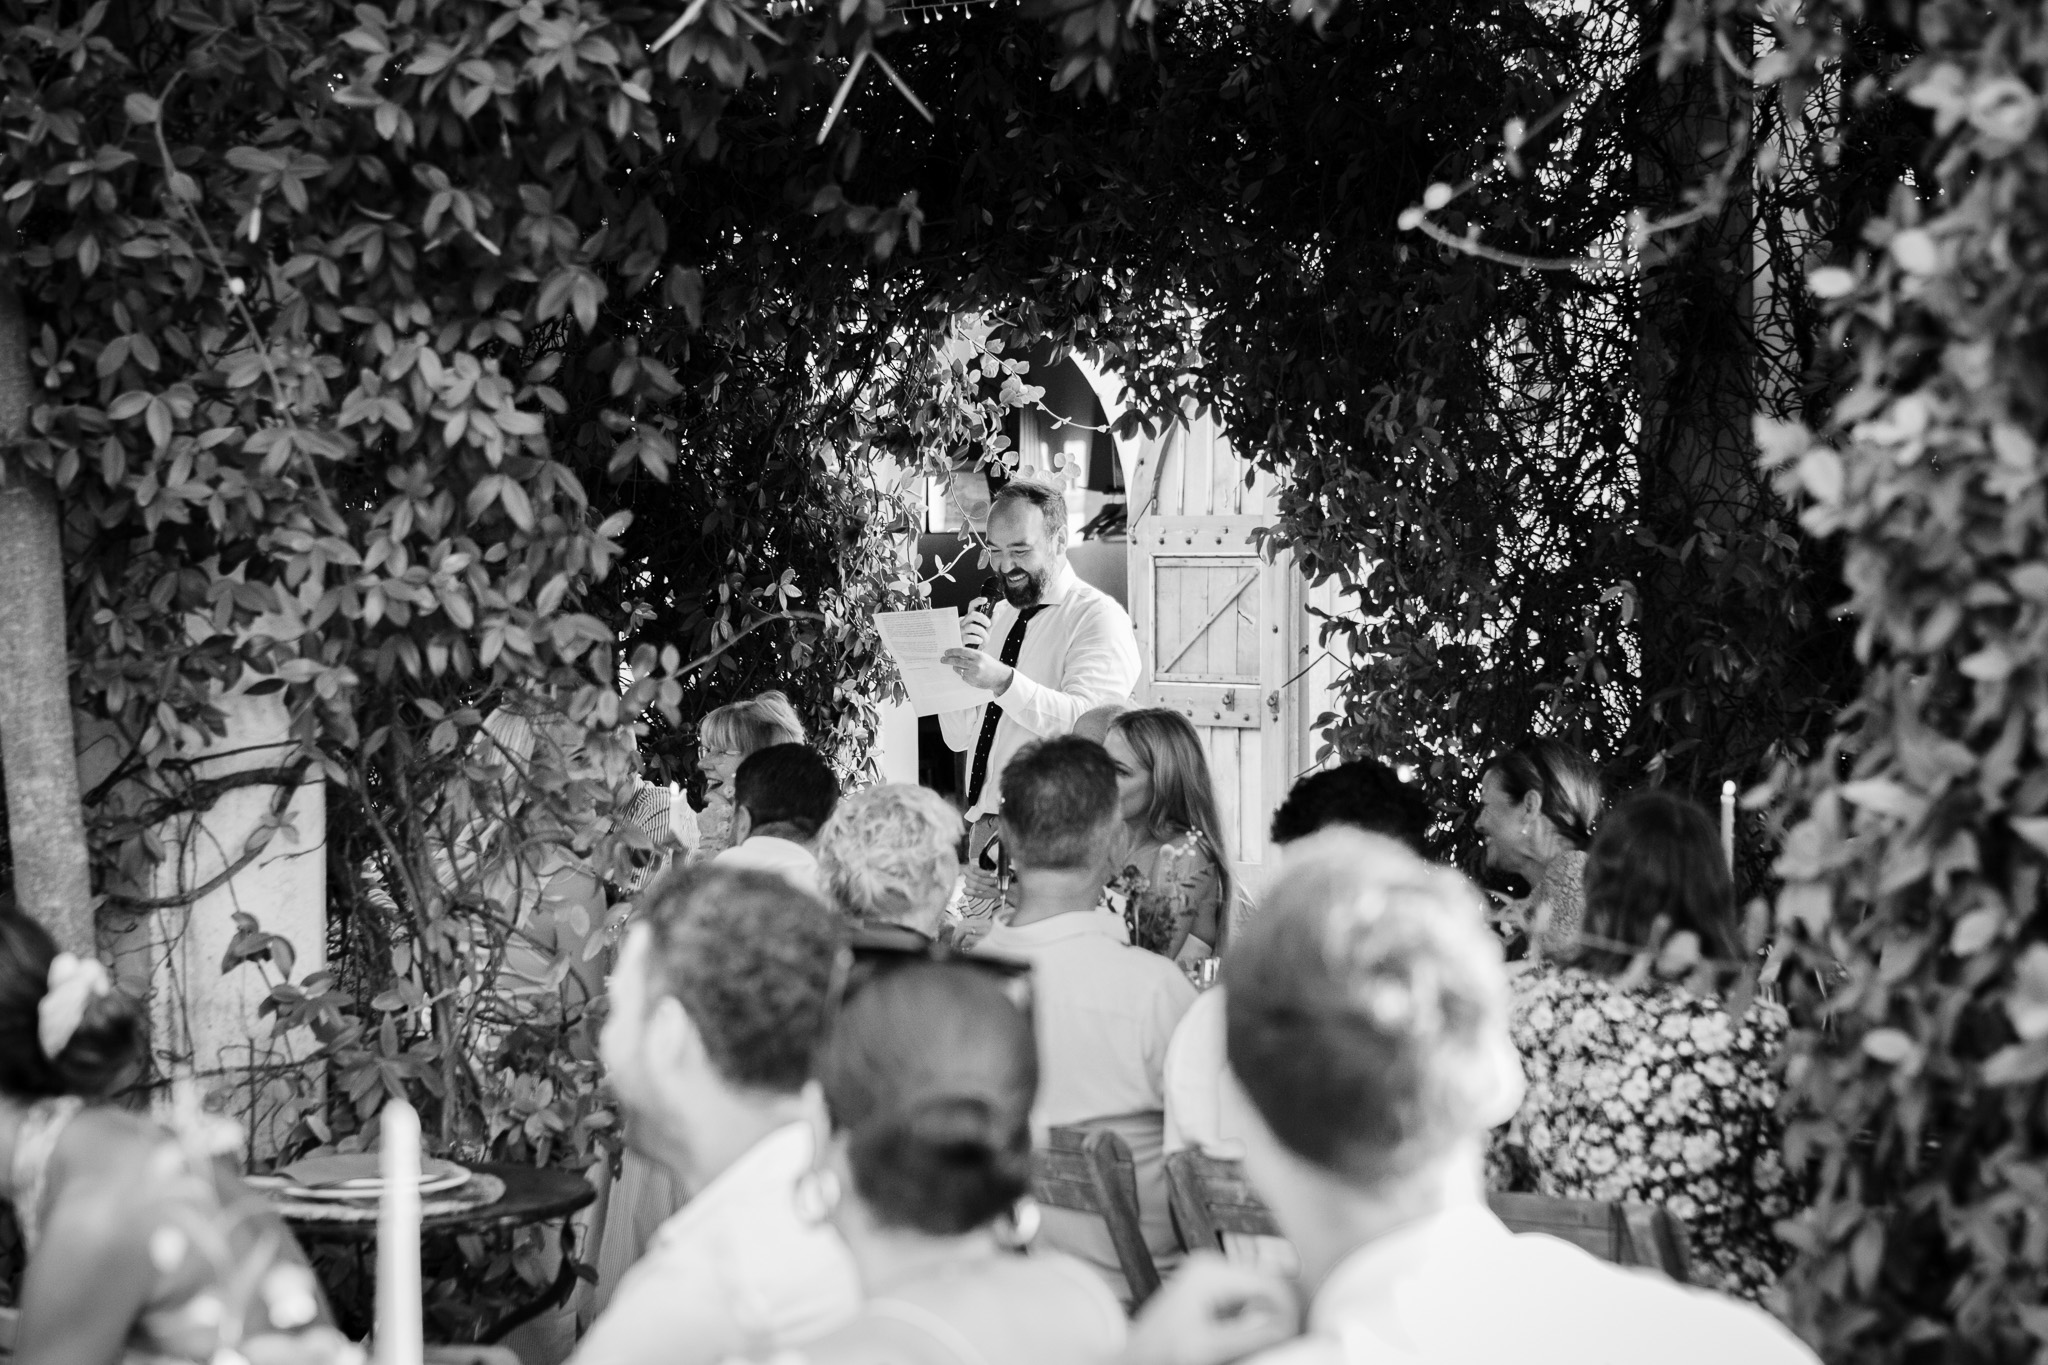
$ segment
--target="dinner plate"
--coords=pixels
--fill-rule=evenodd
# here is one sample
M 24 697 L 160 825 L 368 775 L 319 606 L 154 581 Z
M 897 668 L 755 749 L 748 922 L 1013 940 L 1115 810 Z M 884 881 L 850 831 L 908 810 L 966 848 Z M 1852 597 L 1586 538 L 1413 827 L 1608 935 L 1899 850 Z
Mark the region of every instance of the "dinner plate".
M 305 1158 L 279 1169 L 285 1183 L 280 1193 L 295 1199 L 357 1201 L 378 1199 L 384 1190 L 380 1156 L 374 1153 Z M 458 1188 L 471 1179 L 471 1171 L 453 1162 L 431 1158 L 422 1162 L 420 1195 L 432 1195 Z

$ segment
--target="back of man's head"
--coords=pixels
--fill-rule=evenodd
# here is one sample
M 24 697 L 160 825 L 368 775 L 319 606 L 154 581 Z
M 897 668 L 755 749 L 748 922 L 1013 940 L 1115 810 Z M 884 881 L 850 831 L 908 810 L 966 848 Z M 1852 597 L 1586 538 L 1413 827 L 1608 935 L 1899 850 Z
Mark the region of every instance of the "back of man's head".
M 900 925 L 935 936 L 959 875 L 957 848 L 964 831 L 961 814 L 931 789 L 908 784 L 882 784 L 854 793 L 842 801 L 820 833 L 817 844 L 820 879 L 837 908 L 857 922 Z
M 648 927 L 651 952 L 646 956 L 646 997 L 649 1007 L 665 994 L 679 1001 L 700 1035 L 713 1067 L 732 1086 L 782 1094 L 797 1094 L 811 1074 L 814 1052 L 820 1044 L 836 960 L 847 935 L 843 920 L 818 899 L 777 874 L 709 865 L 674 870 L 660 878 L 640 900 L 640 918 Z
M 1065 735 L 1025 745 L 1008 761 L 1001 778 L 1001 818 L 1009 853 L 1020 868 L 1035 870 L 1092 870 L 1104 857 L 1118 817 L 1116 766 L 1100 743 Z
M 1291 844 L 1330 826 L 1347 826 L 1394 839 L 1423 854 L 1431 815 L 1426 800 L 1384 764 L 1373 758 L 1362 758 L 1311 774 L 1296 782 L 1272 818 L 1271 837 L 1275 844 Z
M 1427 1165 L 1433 1156 L 1510 1118 L 1520 1100 L 1523 1079 L 1508 1031 L 1508 991 L 1499 942 L 1485 927 L 1483 901 L 1456 871 L 1427 864 L 1393 841 L 1348 830 L 1329 830 L 1305 842 L 1225 961 L 1227 1046 L 1230 1068 L 1276 1140 L 1295 1156 L 1356 1188 L 1381 1188 Z
M 839 799 L 839 780 L 823 757 L 805 744 L 778 744 L 752 753 L 739 764 L 734 776 L 734 800 L 736 807 L 747 812 L 754 832 L 771 825 L 788 826 L 803 839 L 813 838 L 833 812 Z

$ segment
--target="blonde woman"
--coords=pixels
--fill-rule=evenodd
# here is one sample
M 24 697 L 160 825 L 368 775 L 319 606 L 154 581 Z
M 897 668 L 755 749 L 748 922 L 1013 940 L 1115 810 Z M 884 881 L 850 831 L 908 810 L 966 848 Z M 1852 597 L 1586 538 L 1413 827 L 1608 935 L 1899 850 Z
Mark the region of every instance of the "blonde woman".
M 1116 767 L 1124 841 L 1108 893 L 1114 906 L 1122 910 L 1132 943 L 1185 964 L 1213 955 L 1221 946 L 1234 891 L 1211 776 L 1199 736 L 1188 719 L 1171 710 L 1156 708 L 1121 712 L 1110 721 L 1104 745 Z
M 730 846 L 733 808 L 733 784 L 738 765 L 754 752 L 774 745 L 806 743 L 804 728 L 786 694 L 773 690 L 716 708 L 700 720 L 698 765 L 705 777 L 706 806 L 698 818 L 699 856 L 710 857 Z

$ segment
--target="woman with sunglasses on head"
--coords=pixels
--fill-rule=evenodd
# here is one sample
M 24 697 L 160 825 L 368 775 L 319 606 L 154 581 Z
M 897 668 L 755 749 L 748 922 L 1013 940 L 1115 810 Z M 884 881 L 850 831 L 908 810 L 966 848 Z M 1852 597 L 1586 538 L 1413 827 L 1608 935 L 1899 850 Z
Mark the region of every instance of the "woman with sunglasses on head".
M 800 1359 L 812 1365 L 1080 1365 L 1116 1358 L 1126 1333 L 1123 1311 L 1097 1274 L 1060 1253 L 1021 1251 L 1035 1211 L 1025 1204 L 1031 1161 L 1030 1113 L 1038 1083 L 1033 1025 L 1000 971 L 987 964 L 898 956 L 888 966 L 858 966 L 824 1045 L 817 1072 L 830 1134 L 798 1200 L 835 1225 L 853 1254 L 866 1300 L 855 1321 L 803 1350 Z
M 102 964 L 58 951 L 46 931 L 8 905 L 0 905 L 0 1173 L 28 1255 L 11 1355 L 18 1365 L 114 1365 L 129 1350 L 172 1361 L 334 1358 L 347 1344 L 331 1329 L 319 1288 L 299 1248 L 263 1199 L 243 1185 L 228 1157 L 240 1141 L 208 1129 L 234 1126 L 193 1113 L 174 1131 L 98 1100 L 139 1073 L 143 1030 L 131 1001 L 115 991 Z
M 1120 869 L 1105 893 L 1122 912 L 1134 944 L 1186 964 L 1213 955 L 1222 945 L 1234 893 L 1210 771 L 1198 733 L 1184 715 L 1162 708 L 1123 711 L 1110 719 L 1104 745 L 1116 767 L 1125 845 L 1111 866 Z
M 1485 844 L 1485 866 L 1521 876 L 1532 888 L 1527 896 L 1506 906 L 1511 921 L 1529 935 L 1532 957 L 1570 957 L 1584 911 L 1583 871 L 1603 805 L 1601 774 L 1588 759 L 1567 744 L 1548 738 L 1494 756 L 1482 771 L 1477 829 Z

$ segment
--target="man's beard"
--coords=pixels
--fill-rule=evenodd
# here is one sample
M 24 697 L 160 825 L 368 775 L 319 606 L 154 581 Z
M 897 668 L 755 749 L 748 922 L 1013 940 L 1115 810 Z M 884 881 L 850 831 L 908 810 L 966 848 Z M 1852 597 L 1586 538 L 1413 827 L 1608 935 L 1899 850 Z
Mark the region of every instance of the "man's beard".
M 1043 581 L 1027 571 L 1022 571 L 1025 581 L 1021 585 L 1014 582 L 1012 576 L 1007 574 L 1002 577 L 1002 589 L 1005 600 L 1012 606 L 1021 610 L 1037 604 L 1041 600 L 1043 592 Z

